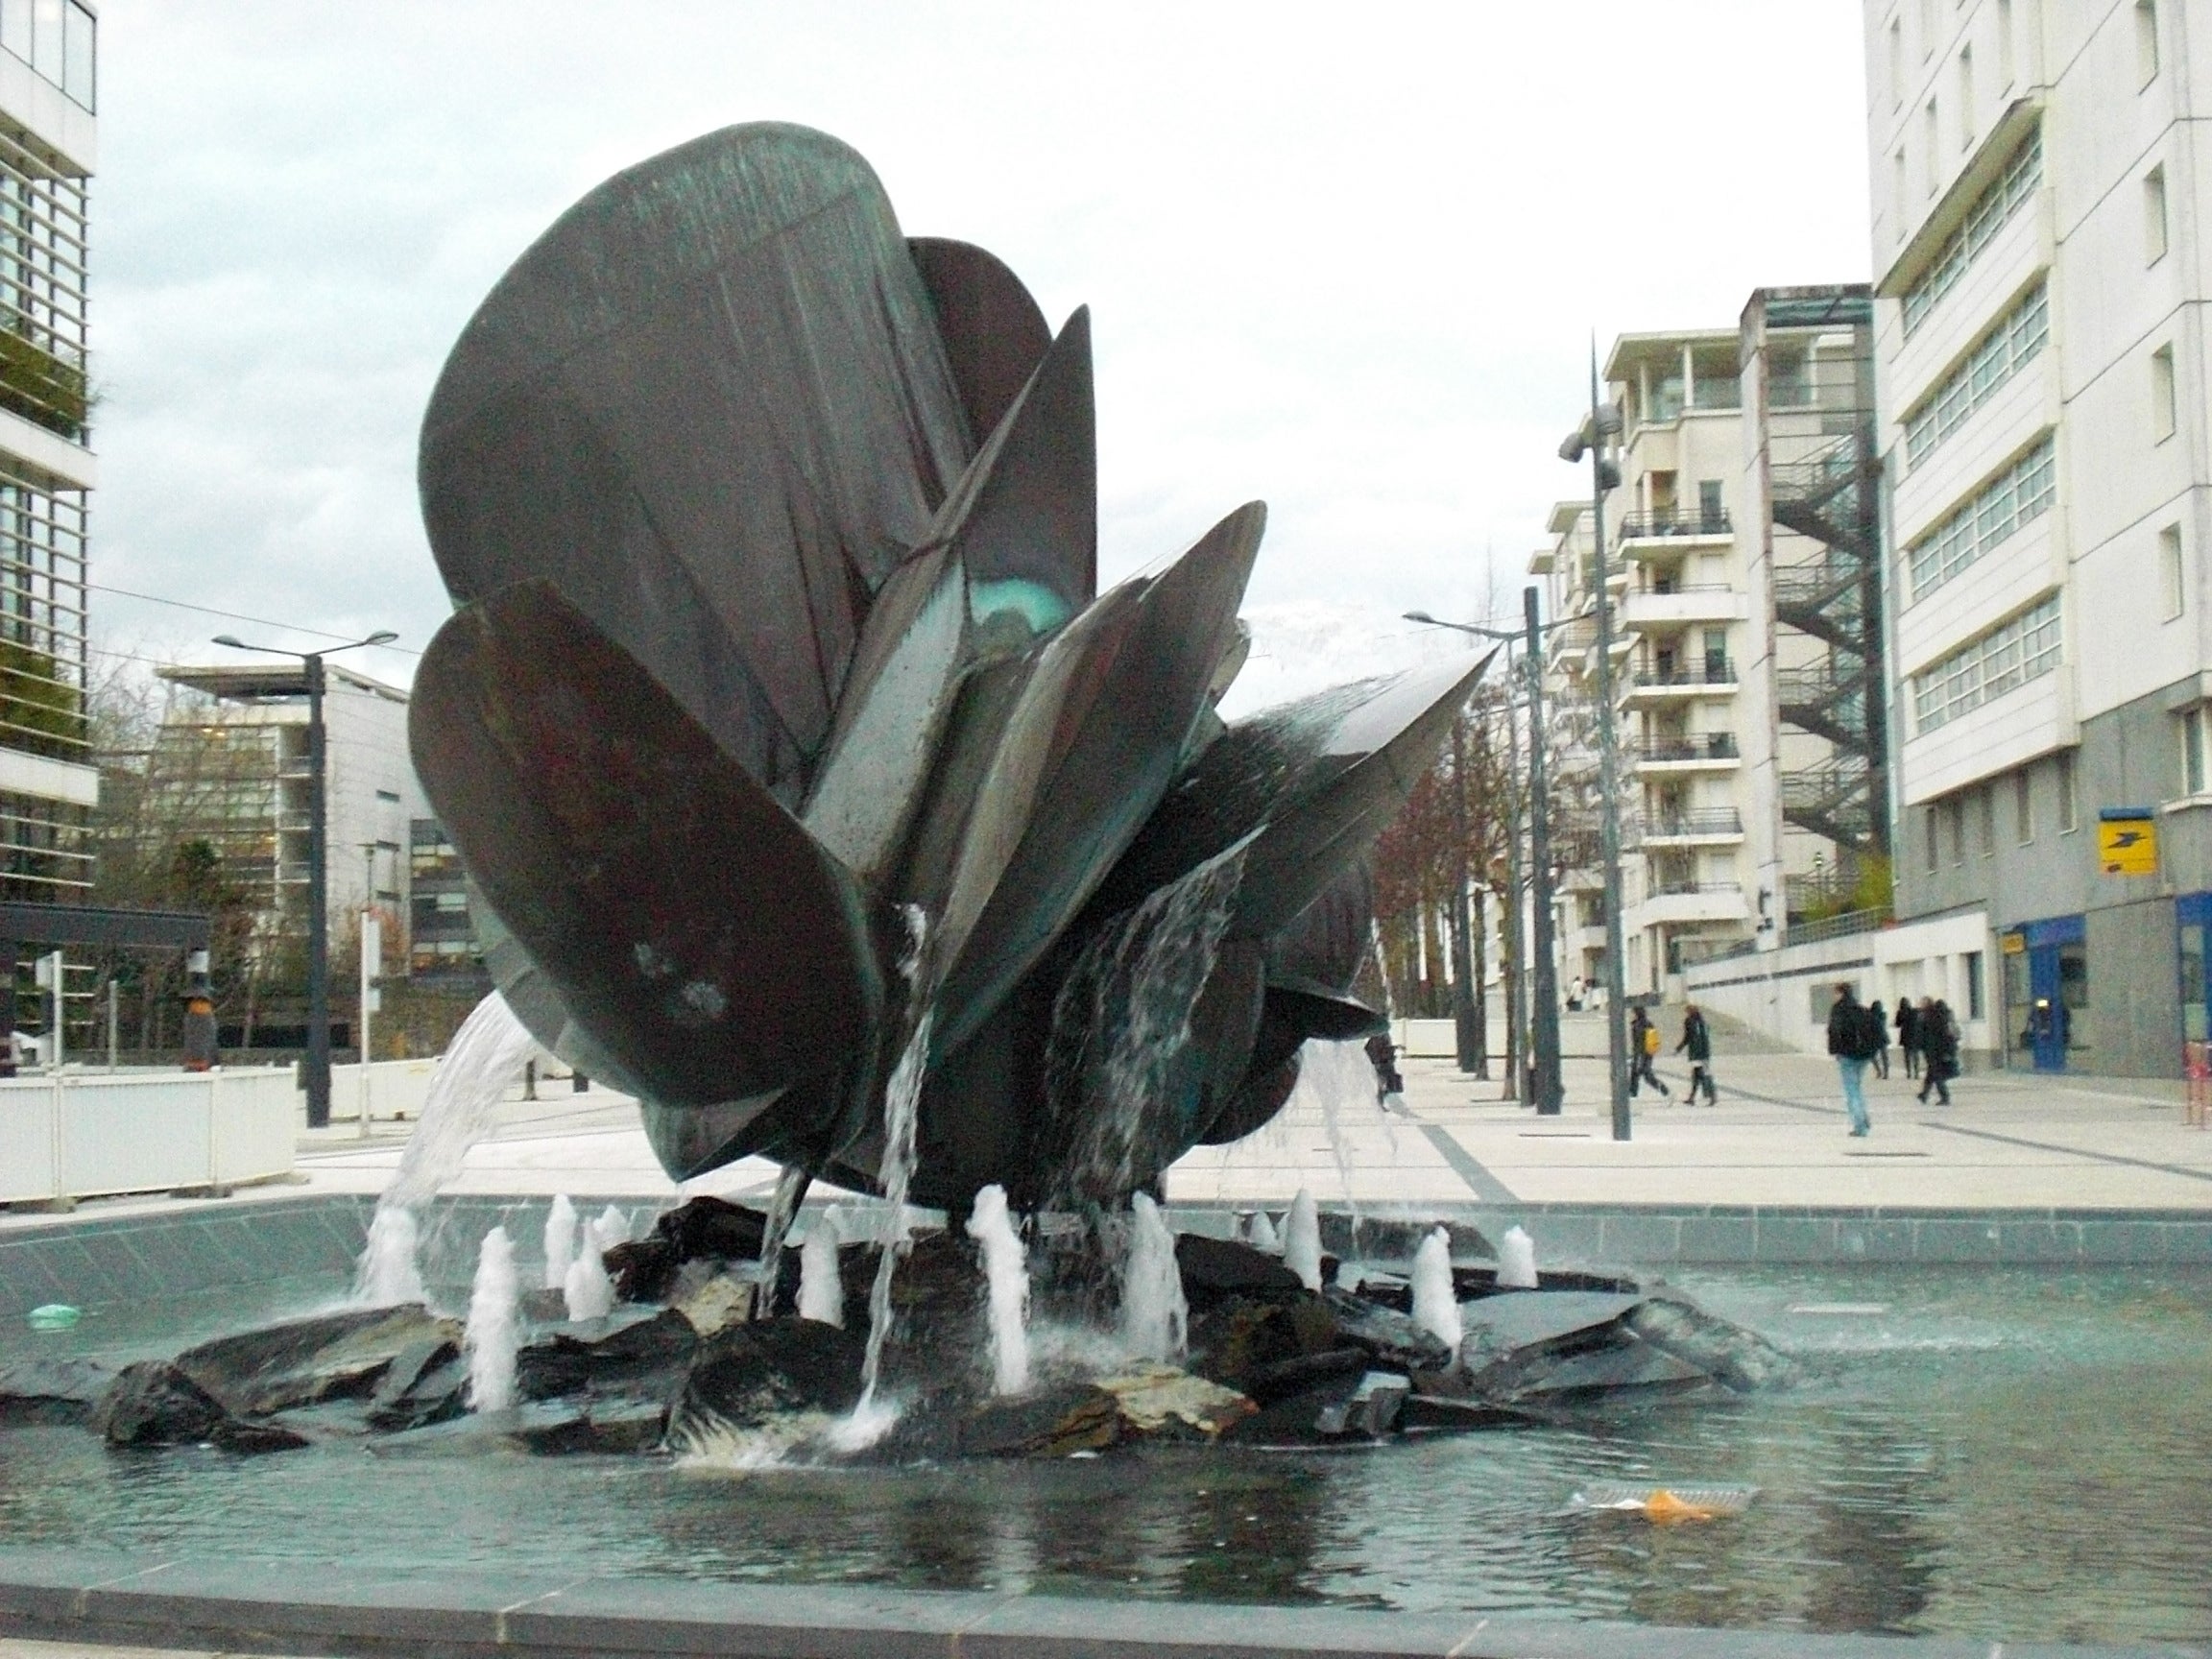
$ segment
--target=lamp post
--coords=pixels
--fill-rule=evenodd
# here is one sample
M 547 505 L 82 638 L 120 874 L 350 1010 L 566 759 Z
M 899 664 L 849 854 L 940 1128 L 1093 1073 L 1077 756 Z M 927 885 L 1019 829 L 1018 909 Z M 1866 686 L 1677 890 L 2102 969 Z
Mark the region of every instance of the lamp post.
M 294 659 L 302 665 L 299 682 L 266 687 L 266 695 L 305 695 L 308 705 L 307 746 L 309 796 L 308 943 L 308 1048 L 304 1078 L 309 1128 L 327 1127 L 330 1118 L 329 969 L 327 954 L 327 848 L 325 736 L 323 707 L 325 685 L 324 659 L 333 652 L 394 642 L 398 634 L 380 630 L 361 639 L 310 654 L 248 644 L 228 635 L 215 637 L 212 642 L 223 647 Z
M 1532 943 L 1527 954 L 1516 958 L 1524 974 L 1531 974 L 1529 1041 L 1534 1104 L 1539 1115 L 1558 1115 L 1563 1101 L 1559 1019 L 1553 940 L 1553 904 L 1549 848 L 1549 806 L 1546 784 L 1546 747 L 1542 724 L 1542 651 L 1537 589 L 1525 588 L 1525 626 L 1522 633 L 1441 620 L 1422 611 L 1405 613 L 1407 620 L 1512 643 L 1520 639 L 1528 686 L 1530 737 L 1528 781 Z M 1518 878 L 1508 874 L 1516 893 L 1515 911 L 1518 927 Z M 1509 837 L 1509 849 L 1517 849 L 1517 838 Z
M 1606 567 L 1604 495 L 1621 482 L 1620 469 L 1605 453 L 1609 441 L 1621 434 L 1623 423 L 1619 407 L 1600 401 L 1594 344 L 1590 371 L 1590 409 L 1580 425 L 1562 442 L 1557 452 L 1563 460 L 1577 464 L 1587 452 L 1592 467 L 1593 559 L 1596 594 L 1600 855 L 1605 901 L 1607 940 L 1605 974 L 1612 1139 L 1623 1142 L 1631 1138 L 1624 1003 L 1624 975 L 1617 789 L 1618 753 L 1612 677 L 1612 617 Z

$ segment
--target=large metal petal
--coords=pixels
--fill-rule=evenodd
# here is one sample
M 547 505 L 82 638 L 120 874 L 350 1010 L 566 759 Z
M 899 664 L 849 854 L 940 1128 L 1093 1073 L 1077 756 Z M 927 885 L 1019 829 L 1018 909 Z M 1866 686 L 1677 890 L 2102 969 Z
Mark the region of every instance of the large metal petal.
M 938 332 L 937 314 L 875 174 L 847 145 L 802 128 L 763 123 L 713 132 L 617 175 L 571 207 L 504 276 L 454 346 L 424 418 L 420 467 L 424 519 L 446 586 L 461 602 L 544 576 L 650 672 L 753 778 L 795 807 L 811 777 L 862 621 L 880 584 L 926 534 L 933 513 L 971 457 L 968 419 Z
M 998 427 L 1045 355 L 1052 338 L 1043 313 L 1017 275 L 991 252 L 966 242 L 941 238 L 912 238 L 908 250 L 933 302 L 942 339 L 974 435 L 979 441 Z
M 831 1070 L 869 1048 L 885 998 L 860 889 L 767 792 L 728 759 L 651 676 L 544 582 L 496 593 L 455 614 L 431 644 L 417 679 L 410 724 L 416 768 L 471 876 L 517 944 L 552 979 L 569 1018 L 663 1106 L 718 1105 L 754 1098 Z

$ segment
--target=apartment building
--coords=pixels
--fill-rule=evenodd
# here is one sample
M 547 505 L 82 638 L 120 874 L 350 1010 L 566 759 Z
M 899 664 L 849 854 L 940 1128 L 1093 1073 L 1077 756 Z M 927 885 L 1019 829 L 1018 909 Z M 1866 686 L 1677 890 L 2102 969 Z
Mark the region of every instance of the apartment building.
M 84 715 L 86 503 L 98 473 L 91 450 L 86 369 L 87 183 L 96 164 L 96 25 L 91 11 L 72 0 L 0 0 L 0 899 L 49 903 L 81 901 L 93 883 L 88 819 L 99 794 Z
M 1603 366 L 1609 397 L 1623 413 L 1618 484 L 1606 500 L 1607 576 L 1616 609 L 1613 682 L 1623 772 L 1624 984 L 1632 994 L 1677 995 L 1684 967 L 1712 957 L 1781 946 L 1792 926 L 1848 908 L 1872 876 L 1883 888 L 1887 789 L 1869 296 L 1863 286 L 1758 290 L 1735 327 L 1621 336 Z M 1554 629 L 1549 661 L 1563 703 L 1588 708 L 1596 697 L 1595 575 L 1589 505 L 1567 501 L 1552 513 L 1552 544 L 1532 558 L 1531 572 L 1549 576 Z M 1570 975 L 1602 966 L 1603 913 L 1592 873 L 1567 881 L 1562 931 Z
M 2137 1075 L 2176 1075 L 2186 1041 L 2212 1035 L 2204 960 L 2212 908 L 2212 785 L 2208 785 L 2212 498 L 2205 310 L 2212 180 L 2195 87 L 2212 88 L 2212 17 L 2176 0 L 1867 0 L 1868 134 L 1873 170 L 1876 355 L 1891 565 L 1888 642 L 1898 678 L 1893 733 L 1899 903 L 1906 917 L 1983 917 L 2003 964 L 1994 1044 L 2009 1065 Z

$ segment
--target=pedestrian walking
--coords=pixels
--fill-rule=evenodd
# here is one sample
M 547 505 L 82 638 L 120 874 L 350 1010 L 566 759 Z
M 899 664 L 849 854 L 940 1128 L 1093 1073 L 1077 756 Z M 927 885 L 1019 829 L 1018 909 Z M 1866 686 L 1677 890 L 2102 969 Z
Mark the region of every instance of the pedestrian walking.
M 1853 987 L 1848 982 L 1837 984 L 1827 1028 L 1827 1051 L 1836 1058 L 1853 1138 L 1870 1134 L 1870 1122 L 1863 1091 L 1866 1067 L 1880 1047 L 1870 1011 L 1857 1000 Z
M 1895 1018 L 1898 1043 L 1903 1058 L 1908 1079 L 1918 1077 L 1922 1070 L 1918 1027 L 1919 1014 L 1911 998 L 1901 999 Z
M 1868 1007 L 1874 1029 L 1880 1033 L 1880 1044 L 1874 1058 L 1875 1075 L 1882 1080 L 1888 1080 L 1890 1073 L 1889 1052 L 1890 1048 L 1888 1017 L 1882 1000 L 1876 999 Z
M 1959 1074 L 1960 1031 L 1948 1004 L 1937 998 L 1924 1001 L 1919 1018 L 1921 1043 L 1925 1056 L 1924 1080 L 1917 1098 L 1925 1105 L 1931 1089 L 1936 1090 L 1939 1104 L 1947 1106 L 1952 1103 L 1948 1083 Z
M 1712 1050 L 1710 1029 L 1706 1019 L 1695 1004 L 1687 1004 L 1685 1010 L 1681 1039 L 1675 1046 L 1675 1053 L 1685 1053 L 1691 1064 L 1690 1079 L 1686 1091 L 1687 1103 L 1695 1105 L 1701 1086 L 1709 1106 L 1717 1106 L 1717 1095 L 1711 1070 Z
M 1629 1081 L 1629 1094 L 1634 1096 L 1640 1082 L 1648 1082 L 1663 1097 L 1671 1099 L 1671 1093 L 1656 1074 L 1652 1065 L 1661 1047 L 1660 1033 L 1652 1023 L 1645 1007 L 1640 1002 L 1633 1007 L 1628 1034 L 1631 1053 L 1632 1070 Z

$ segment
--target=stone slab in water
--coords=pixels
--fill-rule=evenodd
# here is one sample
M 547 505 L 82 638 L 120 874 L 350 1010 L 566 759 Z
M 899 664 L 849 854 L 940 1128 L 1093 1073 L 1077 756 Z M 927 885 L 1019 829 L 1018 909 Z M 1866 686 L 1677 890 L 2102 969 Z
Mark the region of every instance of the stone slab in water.
M 795 1411 L 849 1412 L 859 1402 L 865 1336 L 819 1322 L 789 1318 L 733 1326 L 698 1346 L 685 1376 L 670 1425 L 670 1439 L 680 1441 L 695 1434 L 755 1427 L 781 1413 Z
M 994 1398 L 977 1407 L 958 1425 L 957 1451 L 966 1455 L 1054 1458 L 1069 1456 L 1079 1451 L 1105 1451 L 1118 1442 L 1124 1425 L 1118 1401 L 1105 1389 L 1092 1383 L 1067 1383 L 1012 1398 Z
M 414 1429 L 459 1415 L 465 1408 L 466 1367 L 458 1344 L 442 1336 L 421 1340 L 398 1355 L 385 1370 L 371 1400 L 367 1421 L 371 1428 L 387 1431 Z
M 459 1326 L 413 1304 L 391 1308 L 356 1310 L 293 1320 L 201 1344 L 176 1357 L 176 1370 L 238 1417 L 259 1417 L 337 1396 L 367 1393 L 397 1356 L 426 1340 L 459 1341 Z
M 91 1358 L 31 1358 L 0 1365 L 0 1423 L 81 1423 L 86 1420 L 114 1379 L 114 1369 Z
M 1176 1262 L 1187 1300 L 1194 1310 L 1213 1305 L 1230 1296 L 1289 1296 L 1303 1293 L 1303 1283 L 1280 1260 L 1250 1245 L 1184 1232 L 1175 1240 Z
M 1718 1382 L 1738 1392 L 1791 1384 L 1801 1371 L 1795 1360 L 1757 1333 L 1709 1313 L 1676 1295 L 1655 1295 L 1639 1304 L 1626 1322 L 1641 1339 L 1698 1367 Z
M 1366 1349 L 1382 1360 L 1407 1369 L 1434 1369 L 1450 1363 L 1454 1357 L 1452 1349 L 1426 1328 L 1415 1324 L 1410 1317 L 1332 1286 L 1321 1293 L 1335 1320 L 1340 1338 Z
M 170 1360 L 151 1359 L 130 1365 L 117 1375 L 89 1417 L 89 1426 L 112 1446 L 148 1446 L 210 1443 L 234 1451 L 256 1452 L 290 1449 L 309 1444 L 305 1436 L 278 1426 L 243 1422 Z
M 698 1346 L 698 1337 L 683 1315 L 671 1310 L 619 1309 L 606 1319 L 554 1333 L 522 1348 L 517 1355 L 516 1391 L 522 1400 L 547 1399 L 589 1389 L 604 1392 L 637 1389 L 655 1379 L 671 1396 Z
M 507 1431 L 509 1437 L 532 1452 L 543 1455 L 574 1454 L 633 1455 L 655 1450 L 662 1441 L 668 1418 L 666 1401 L 637 1395 L 627 1395 L 609 1400 L 594 1399 L 584 1402 L 533 1402 L 517 1410 L 515 1427 Z

